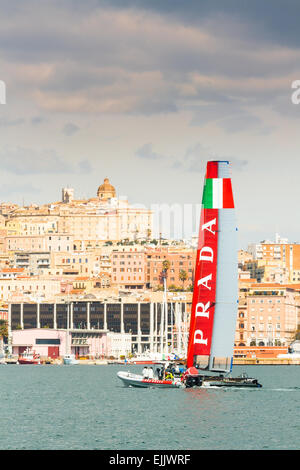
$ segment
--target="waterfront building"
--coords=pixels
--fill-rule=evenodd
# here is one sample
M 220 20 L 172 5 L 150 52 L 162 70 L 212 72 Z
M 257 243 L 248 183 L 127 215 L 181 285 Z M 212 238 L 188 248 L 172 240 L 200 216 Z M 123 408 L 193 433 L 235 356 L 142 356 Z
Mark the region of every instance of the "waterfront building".
M 139 301 L 133 298 L 117 298 L 110 301 L 87 300 L 44 303 L 13 302 L 8 304 L 9 331 L 34 329 L 61 330 L 69 329 L 73 339 L 73 333 L 79 334 L 92 333 L 96 330 L 131 336 L 131 350 L 140 353 L 145 351 L 156 352 L 165 352 L 168 344 L 168 350 L 185 351 L 187 339 L 187 326 L 189 322 L 190 300 L 177 298 L 168 301 L 166 311 L 162 302 Z M 128 346 L 128 337 L 120 338 L 119 345 L 115 337 L 116 344 L 109 347 L 117 349 L 121 343 L 123 347 Z M 110 334 L 110 345 L 114 336 Z
M 106 353 L 107 357 L 119 358 L 123 356 L 128 357 L 132 352 L 132 333 L 123 333 L 107 332 L 107 351 Z
M 70 331 L 59 329 L 51 329 L 45 328 L 39 328 L 19 330 L 13 330 L 11 336 L 11 343 L 12 353 L 17 355 L 21 354 L 28 348 L 33 350 L 42 357 L 56 359 L 70 353 L 79 356 L 87 356 L 95 358 L 100 358 L 105 357 L 111 352 L 108 348 L 107 337 L 106 331 L 100 330 L 89 331 L 75 330 Z

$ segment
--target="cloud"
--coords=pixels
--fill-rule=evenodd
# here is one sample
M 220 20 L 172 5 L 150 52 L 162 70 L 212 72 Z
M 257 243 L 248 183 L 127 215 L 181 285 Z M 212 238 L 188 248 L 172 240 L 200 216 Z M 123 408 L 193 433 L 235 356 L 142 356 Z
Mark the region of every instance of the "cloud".
M 92 167 L 90 163 L 86 158 L 85 160 L 83 160 L 79 161 L 78 166 L 79 171 L 84 173 L 87 174 L 92 172 Z
M 1 118 L 0 119 L 0 126 L 5 127 L 9 127 L 18 126 L 24 123 L 25 121 L 26 120 L 22 118 L 12 119 L 11 119 L 3 117 Z
M 33 116 L 31 119 L 31 123 L 34 125 L 38 125 L 42 123 L 47 121 L 47 119 L 45 117 L 41 116 Z
M 9 197 L 16 195 L 31 194 L 37 194 L 41 192 L 40 189 L 39 189 L 34 186 L 30 184 L 25 184 L 19 183 L 21 184 L 2 184 L 0 187 L 0 195 L 3 199 L 7 201 Z
M 240 159 L 233 156 L 229 156 L 219 155 L 213 152 L 209 147 L 205 146 L 198 142 L 192 146 L 187 149 L 182 159 L 176 159 L 172 164 L 172 168 L 180 170 L 180 171 L 205 173 L 206 164 L 208 160 L 228 160 L 231 164 L 233 169 L 241 172 L 248 163 L 248 161 L 244 159 Z
M 56 153 L 56 151 L 51 149 L 39 150 L 28 148 L 15 147 L 3 150 L 0 153 L 0 169 L 16 175 L 45 174 L 61 174 L 81 172 L 90 172 L 90 168 L 87 161 L 83 160 L 77 164 L 71 163 Z
M 72 123 L 66 123 L 62 131 L 65 135 L 70 136 L 76 133 L 80 128 L 76 125 Z
M 241 107 L 250 114 L 245 119 L 245 127 L 254 125 L 255 110 L 246 109 L 254 104 L 267 105 L 285 91 L 287 76 L 296 75 L 300 70 L 300 44 L 292 41 L 285 41 L 285 32 L 296 25 L 288 23 L 287 14 L 283 14 L 284 21 L 278 29 L 281 12 L 277 1 L 267 20 L 269 31 L 274 32 L 277 26 L 276 40 L 272 43 L 271 36 L 263 32 L 261 19 L 253 6 L 240 8 L 236 2 L 229 1 L 225 8 L 221 1 L 203 2 L 190 1 L 189 8 L 179 2 L 148 2 L 144 1 L 104 2 L 90 1 L 83 5 L 74 0 L 71 7 L 56 1 L 47 2 L 47 16 L 44 15 L 44 7 L 39 2 L 29 0 L 21 11 L 3 6 L 3 27 L 0 32 L 0 48 L 3 64 L 15 89 L 24 89 L 41 109 L 61 113 L 90 113 L 143 115 L 148 116 L 161 113 L 176 113 L 191 106 L 198 106 L 194 120 L 199 126 L 205 119 L 199 106 L 206 103 L 210 119 L 224 117 L 224 107 L 230 112 Z M 231 133 L 235 123 L 230 121 L 225 126 Z M 30 14 L 33 20 L 29 26 L 24 12 Z M 266 9 L 255 1 L 258 11 Z M 256 128 L 264 125 L 256 119 Z
M 160 160 L 165 158 L 164 156 L 153 151 L 153 147 L 152 143 L 146 143 L 135 152 L 137 153 L 135 153 L 138 158 L 150 160 Z
M 242 113 L 235 116 L 220 120 L 216 123 L 228 133 L 233 133 L 249 131 L 260 134 L 267 134 L 272 132 L 272 128 L 265 126 L 263 122 L 259 117 L 252 115 L 248 113 Z

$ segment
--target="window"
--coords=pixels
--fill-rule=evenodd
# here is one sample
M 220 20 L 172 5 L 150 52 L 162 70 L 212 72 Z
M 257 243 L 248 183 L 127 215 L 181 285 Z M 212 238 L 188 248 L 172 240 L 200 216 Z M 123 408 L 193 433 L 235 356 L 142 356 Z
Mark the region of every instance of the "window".
M 60 345 L 60 339 L 53 338 L 49 339 L 47 339 L 41 338 L 43 339 L 36 338 L 36 345 Z

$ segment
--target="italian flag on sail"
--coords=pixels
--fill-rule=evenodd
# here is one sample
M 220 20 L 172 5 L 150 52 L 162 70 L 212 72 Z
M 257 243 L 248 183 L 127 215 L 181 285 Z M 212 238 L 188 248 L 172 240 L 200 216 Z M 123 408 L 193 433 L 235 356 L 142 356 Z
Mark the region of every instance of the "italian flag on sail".
M 202 203 L 204 209 L 215 209 L 230 208 L 234 208 L 233 196 L 231 182 L 231 178 L 207 178 L 205 181 Z

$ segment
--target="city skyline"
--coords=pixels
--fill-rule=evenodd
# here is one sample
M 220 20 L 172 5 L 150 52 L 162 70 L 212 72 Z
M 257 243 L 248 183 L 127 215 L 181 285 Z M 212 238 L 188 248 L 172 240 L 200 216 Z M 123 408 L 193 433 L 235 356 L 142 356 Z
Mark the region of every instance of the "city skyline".
M 255 0 L 247 5 L 232 1 L 224 3 L 217 1 L 189 2 L 189 9 L 179 2 L 105 1 L 40 2 L 31 0 L 21 7 L 14 2 L 1 2 L 3 25 L 0 37 L 1 59 L 1 79 L 6 83 L 6 105 L 0 105 L 1 152 L 0 157 L 0 172 L 3 182 L 0 193 L 0 200 L 26 204 L 35 203 L 41 204 L 58 200 L 62 186 L 71 185 L 80 199 L 94 197 L 97 186 L 108 176 L 117 189 L 119 196 L 125 195 L 132 204 L 200 205 L 205 167 L 207 159 L 231 160 L 234 196 L 237 209 L 240 248 L 273 236 L 277 232 L 293 241 L 298 241 L 298 232 L 294 221 L 299 193 L 297 174 L 299 170 L 298 148 L 300 107 L 291 102 L 292 82 L 300 78 L 300 48 L 297 21 L 299 6 L 294 1 L 287 2 L 284 11 L 279 2 L 273 2 L 271 15 L 266 6 Z M 25 21 L 28 14 L 33 19 L 30 25 Z

